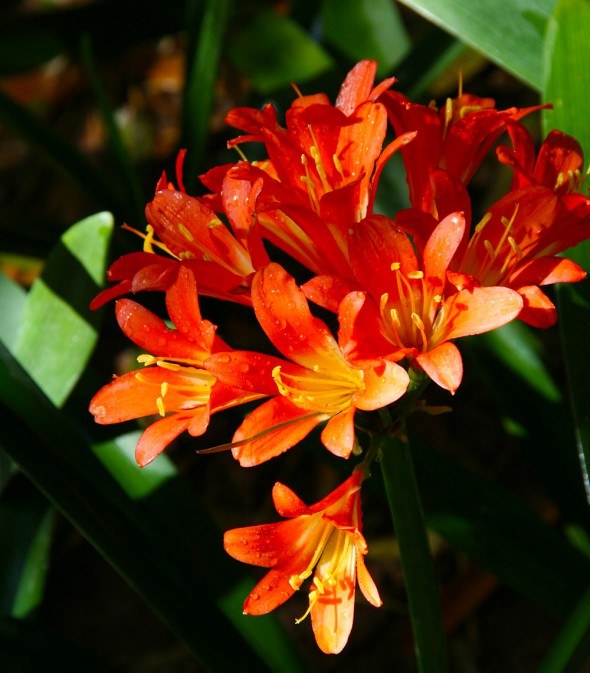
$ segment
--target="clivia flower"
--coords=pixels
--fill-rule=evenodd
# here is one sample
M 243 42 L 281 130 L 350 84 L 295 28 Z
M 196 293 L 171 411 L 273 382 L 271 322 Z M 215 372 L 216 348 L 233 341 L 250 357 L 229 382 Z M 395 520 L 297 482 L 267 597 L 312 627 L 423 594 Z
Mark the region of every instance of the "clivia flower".
M 112 424 L 146 416 L 159 415 L 160 419 L 154 422 L 143 432 L 136 448 L 136 460 L 140 466 L 145 466 L 160 454 L 177 437 L 187 430 L 191 436 L 199 436 L 206 431 L 211 413 L 260 397 L 264 394 L 242 391 L 218 383 L 215 377 L 203 367 L 203 362 L 216 350 L 229 348 L 215 334 L 215 326 L 200 316 L 195 282 L 191 270 L 181 268 L 174 283 L 167 293 L 166 302 L 170 317 L 177 329 L 171 329 L 159 318 L 138 304 L 128 299 L 118 300 L 116 307 L 116 317 L 123 332 L 140 347 L 150 351 L 137 358 L 145 367 L 117 377 L 98 391 L 91 400 L 90 410 L 98 424 Z
M 395 227 L 392 221 L 382 216 L 375 216 L 360 223 L 350 233 L 351 263 L 360 284 L 364 285 L 365 291 L 350 292 L 341 302 L 339 310 L 348 312 L 352 326 L 352 336 L 358 347 L 354 356 L 360 360 L 377 355 L 395 360 L 407 359 L 412 367 L 422 370 L 440 386 L 454 393 L 461 382 L 463 370 L 461 355 L 452 340 L 463 336 L 477 334 L 497 328 L 517 317 L 522 307 L 522 299 L 518 293 L 505 287 L 473 287 L 458 289 L 449 282 L 447 269 L 464 235 L 465 221 L 461 213 L 453 213 L 439 223 L 428 240 L 420 259 L 407 235 Z
M 151 290 L 166 291 L 173 283 L 181 267 L 190 268 L 198 281 L 199 293 L 240 303 L 249 304 L 249 279 L 256 269 L 270 262 L 254 221 L 254 214 L 261 183 L 251 184 L 228 175 L 218 178 L 222 186 L 219 194 L 210 199 L 193 197 L 187 194 L 181 181 L 180 166 L 185 152 L 180 152 L 177 168 L 180 190 L 168 182 L 164 174 L 158 183 L 154 198 L 146 205 L 147 234 L 140 234 L 144 240 L 143 252 L 126 254 L 114 262 L 107 272 L 108 279 L 118 284 L 101 292 L 91 303 L 91 308 L 98 308 L 113 298 L 132 292 Z M 210 206 L 218 202 L 230 225 L 224 223 Z
M 248 595 L 244 605 L 244 614 L 259 615 L 270 612 L 290 598 L 313 573 L 309 594 L 309 607 L 298 623 L 310 614 L 313 629 L 318 646 L 324 653 L 339 653 L 345 646 L 353 624 L 356 582 L 367 600 L 377 608 L 382 604 L 378 591 L 366 568 L 363 557 L 368 551 L 362 531 L 360 489 L 363 478 L 363 471 L 357 468 L 348 479 L 321 501 L 311 506 L 305 505 L 295 493 L 281 483 L 275 483 L 272 494 L 277 513 L 289 520 L 281 522 L 234 529 L 224 533 L 224 548 L 236 560 L 271 569 Z
M 220 381 L 231 387 L 245 388 L 258 380 L 259 372 L 270 371 L 276 385 L 273 397 L 251 412 L 233 436 L 233 454 L 243 466 L 253 466 L 276 456 L 295 445 L 322 421 L 328 421 L 321 435 L 322 442 L 334 454 L 348 458 L 355 444 L 354 416 L 357 409 L 372 410 L 383 407 L 398 399 L 406 391 L 409 380 L 407 372 L 397 364 L 377 357 L 368 362 L 357 364 L 351 363 L 346 358 L 348 326 L 341 327 L 339 344 L 323 322 L 311 314 L 306 298 L 291 276 L 278 264 L 273 263 L 256 273 L 252 282 L 251 296 L 257 319 L 271 341 L 287 360 L 283 360 L 248 351 L 217 352 L 205 362 L 205 366 Z

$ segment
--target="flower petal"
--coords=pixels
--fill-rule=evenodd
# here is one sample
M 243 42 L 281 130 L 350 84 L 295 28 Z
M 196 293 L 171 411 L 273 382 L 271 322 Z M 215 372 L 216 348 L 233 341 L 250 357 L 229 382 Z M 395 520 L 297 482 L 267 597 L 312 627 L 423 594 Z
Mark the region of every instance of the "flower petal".
M 137 462 L 140 467 L 144 467 L 154 460 L 157 456 L 165 450 L 169 444 L 181 434 L 188 429 L 190 423 L 192 418 L 192 414 L 182 413 L 177 413 L 158 420 L 147 428 L 141 436 L 135 451 L 135 457 Z
M 339 577 L 334 585 L 326 583 L 324 593 L 320 595 L 311 610 L 312 625 L 317 644 L 324 653 L 331 654 L 336 654 L 342 651 L 348 640 L 352 627 L 354 614 L 355 581 L 354 572 L 348 572 Z
M 263 615 L 273 610 L 291 597 L 295 592 L 289 581 L 291 576 L 281 571 L 273 569 L 268 572 L 263 578 L 254 588 L 245 601 L 243 609 L 244 614 L 253 615 Z
M 244 442 L 232 450 L 234 457 L 239 461 L 241 466 L 246 467 L 257 465 L 279 455 L 295 445 L 305 437 L 325 416 L 317 414 L 312 414 L 307 410 L 297 407 L 284 397 L 275 397 L 262 404 L 247 417 L 233 436 L 233 442 Z
M 458 349 L 452 342 L 445 342 L 428 352 L 420 354 L 416 358 L 419 365 L 433 381 L 443 388 L 454 394 L 461 382 L 463 373 L 463 368 L 462 359 Z
M 335 455 L 344 458 L 348 458 L 354 446 L 355 437 L 354 418 L 355 408 L 351 407 L 331 417 L 321 433 L 321 440 L 325 447 Z
M 357 581 L 360 588 L 367 601 L 376 607 L 380 607 L 382 603 L 378 590 L 374 582 L 365 565 L 363 554 L 357 551 L 357 564 L 356 568 L 357 574 Z
M 522 321 L 534 327 L 541 328 L 547 328 L 553 326 L 557 320 L 557 312 L 555 306 L 539 287 L 535 286 L 525 286 L 518 290 L 524 302 L 523 308 L 518 317 Z
M 272 491 L 273 503 L 278 513 L 283 517 L 290 518 L 309 513 L 309 507 L 289 488 L 278 481 L 274 486 Z
M 356 394 L 353 401 L 357 408 L 368 411 L 381 408 L 399 399 L 406 391 L 409 384 L 409 377 L 405 369 L 393 362 L 384 359 L 379 367 L 364 370 L 364 378 L 365 388 Z

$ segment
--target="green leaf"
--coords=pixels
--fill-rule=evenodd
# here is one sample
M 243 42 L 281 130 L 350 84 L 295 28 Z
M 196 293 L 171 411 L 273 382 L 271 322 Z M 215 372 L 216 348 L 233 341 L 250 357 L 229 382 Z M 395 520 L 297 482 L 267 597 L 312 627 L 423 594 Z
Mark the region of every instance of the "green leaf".
M 237 30 L 228 46 L 228 51 L 236 67 L 252 80 L 253 85 L 262 93 L 267 93 L 294 82 L 299 83 L 320 75 L 333 66 L 332 58 L 297 24 L 287 17 L 269 10 L 257 14 L 255 18 Z
M 13 351 L 17 358 L 53 402 L 59 406 L 63 404 L 81 375 L 97 341 L 96 327 L 98 315 L 88 309 L 89 300 L 96 294 L 101 284 L 106 262 L 108 246 L 113 227 L 113 217 L 108 213 L 99 213 L 80 222 L 69 229 L 62 237 L 60 242 L 50 255 L 42 276 L 35 281 L 26 300 L 18 333 L 14 341 Z
M 433 562 L 428 542 L 420 494 L 416 478 L 413 459 L 409 443 L 396 436 L 384 435 L 379 442 L 381 471 L 392 517 L 401 560 L 414 640 L 414 646 L 419 673 L 446 673 L 448 669 L 445 638 L 442 622 L 440 602 Z
M 586 158 L 590 157 L 590 130 L 588 124 L 588 111 L 590 107 L 590 70 L 588 66 L 590 59 L 590 4 L 585 0 L 559 0 L 548 25 L 545 49 L 545 64 L 543 94 L 544 100 L 553 104 L 553 109 L 543 111 L 544 132 L 548 133 L 551 129 L 558 129 L 575 137 L 582 145 Z
M 559 0 L 548 27 L 545 55 L 544 97 L 554 103 L 554 110 L 545 112 L 543 119 L 545 133 L 555 127 L 576 137 L 584 148 L 587 158 L 590 154 L 590 130 L 587 123 L 587 115 L 590 98 L 590 75 L 588 71 L 590 55 L 590 6 L 584 0 Z M 590 288 L 587 280 L 575 286 L 563 286 L 558 289 L 558 303 L 563 352 L 566 367 L 580 461 L 583 472 L 587 497 L 590 501 L 590 392 L 588 386 L 590 374 L 590 362 L 587 356 L 587 331 L 590 327 Z M 586 241 L 574 250 L 567 251 L 567 255 L 583 266 L 588 271 L 590 267 L 590 244 Z
M 463 0 L 401 0 L 402 3 L 472 47 L 534 88 L 541 89 L 542 85 L 541 65 L 543 57 L 543 37 L 546 25 L 554 5 L 554 0 L 478 0 L 478 2 L 467 2 Z
M 18 328 L 24 308 L 27 294 L 23 288 L 0 272 L 0 314 L 3 318 L 0 322 L 0 339 L 8 348 L 12 348 L 18 333 Z
M 323 0 L 321 10 L 323 32 L 326 42 L 332 45 L 352 61 L 368 58 L 377 60 L 379 65 L 379 73 L 384 74 L 388 72 L 404 58 L 410 47 L 410 41 L 395 4 L 388 0 Z
M 551 648 L 539 668 L 537 673 L 577 673 L 586 669 L 590 652 L 590 590 L 586 590 L 582 597 L 553 643 Z

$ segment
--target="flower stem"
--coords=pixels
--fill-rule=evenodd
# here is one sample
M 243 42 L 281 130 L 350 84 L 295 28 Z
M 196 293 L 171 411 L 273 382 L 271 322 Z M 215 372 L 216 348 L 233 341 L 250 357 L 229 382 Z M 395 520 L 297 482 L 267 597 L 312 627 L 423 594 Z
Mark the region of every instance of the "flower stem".
M 445 636 L 443 630 L 439 598 L 432 559 L 428 543 L 423 513 L 409 444 L 397 434 L 385 434 L 381 443 L 382 453 L 380 463 L 399 548 L 414 638 L 415 652 L 420 673 L 448 673 Z

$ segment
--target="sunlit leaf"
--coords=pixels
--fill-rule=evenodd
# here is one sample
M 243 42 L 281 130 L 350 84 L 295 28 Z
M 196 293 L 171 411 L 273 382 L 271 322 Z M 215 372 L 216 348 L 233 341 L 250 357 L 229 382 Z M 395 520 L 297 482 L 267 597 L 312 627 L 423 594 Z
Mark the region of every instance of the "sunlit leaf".
M 113 227 L 113 217 L 108 213 L 101 213 L 90 217 L 75 225 L 63 235 L 60 243 L 51 254 L 41 277 L 35 281 L 26 299 L 18 332 L 13 344 L 13 351 L 18 359 L 54 403 L 59 406 L 63 404 L 79 378 L 97 341 L 96 325 L 98 316 L 88 309 L 88 301 L 98 292 L 106 264 L 107 250 Z
M 542 89 L 543 36 L 547 22 L 554 5 L 554 0 L 478 0 L 478 2 L 467 2 L 463 0 L 401 0 L 401 2 L 483 54 L 536 89 Z

